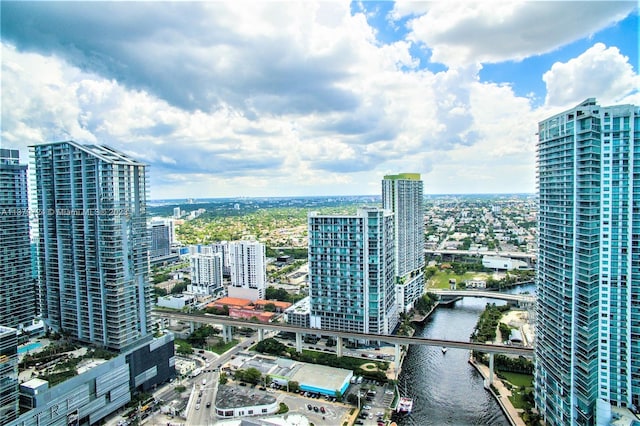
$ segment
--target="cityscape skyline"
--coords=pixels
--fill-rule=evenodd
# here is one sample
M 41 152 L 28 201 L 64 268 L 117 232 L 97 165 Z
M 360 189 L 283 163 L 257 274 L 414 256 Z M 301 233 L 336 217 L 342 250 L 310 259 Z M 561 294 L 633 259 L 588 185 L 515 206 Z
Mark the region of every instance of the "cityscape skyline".
M 251 13 L 230 3 L 74 3 L 73 8 L 64 3 L 2 2 L 2 144 L 18 149 L 26 159 L 26 146 L 48 141 L 73 140 L 84 143 L 105 143 L 149 165 L 153 199 L 191 197 L 341 195 L 377 193 L 378 177 L 400 169 L 422 174 L 426 194 L 459 193 L 530 193 L 534 191 L 535 122 L 594 96 L 604 104 L 640 104 L 638 85 L 637 3 L 633 2 L 589 2 L 423 3 L 399 4 L 382 2 L 297 4 L 256 3 Z M 509 36 L 519 30 L 522 37 Z

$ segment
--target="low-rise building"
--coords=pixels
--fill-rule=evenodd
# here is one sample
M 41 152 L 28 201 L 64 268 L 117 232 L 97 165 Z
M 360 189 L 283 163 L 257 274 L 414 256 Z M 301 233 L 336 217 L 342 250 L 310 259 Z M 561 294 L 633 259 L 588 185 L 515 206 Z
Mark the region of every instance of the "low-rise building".
M 216 396 L 215 405 L 215 412 L 218 417 L 223 418 L 236 418 L 250 416 L 272 414 L 278 411 L 279 405 L 275 397 L 267 392 L 258 390 L 251 387 L 244 387 L 225 385 L 219 385 Z
M 149 391 L 157 385 L 166 381 L 175 376 L 174 338 L 172 334 L 165 335 L 143 343 L 117 356 L 102 363 L 96 363 L 76 376 L 50 388 L 48 380 L 33 379 L 20 385 L 20 405 L 22 414 L 16 419 L 4 424 L 12 426 L 72 424 L 95 424 L 130 401 L 133 393 L 137 391 Z
M 196 302 L 196 297 L 192 295 L 183 294 L 181 295 L 170 295 L 159 297 L 156 303 L 158 307 L 164 307 L 174 309 L 182 309 L 188 306 L 195 306 Z
M 264 310 L 266 305 L 270 304 L 274 305 L 275 311 L 279 313 L 283 312 L 292 305 L 291 303 L 274 300 L 264 300 L 260 299 L 255 301 L 254 304 L 255 308 L 260 310 Z
M 521 270 L 530 269 L 526 262 L 518 260 L 505 257 L 495 256 L 483 256 L 482 261 L 483 267 L 491 269 L 502 270 L 511 270 L 516 269 Z
M 310 297 L 305 297 L 293 305 L 288 308 L 284 311 L 284 319 L 287 324 L 292 325 L 308 328 L 310 325 L 310 315 L 311 311 L 310 306 Z

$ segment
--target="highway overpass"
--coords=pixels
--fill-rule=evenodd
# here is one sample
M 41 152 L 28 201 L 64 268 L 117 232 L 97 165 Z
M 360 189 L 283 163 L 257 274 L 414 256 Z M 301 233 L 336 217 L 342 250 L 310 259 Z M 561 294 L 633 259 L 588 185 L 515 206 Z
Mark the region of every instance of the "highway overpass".
M 464 250 L 442 249 L 425 249 L 424 252 L 428 255 L 440 255 L 444 257 L 467 256 L 494 256 L 516 259 L 526 261 L 528 265 L 533 265 L 536 260 L 536 254 L 531 253 L 519 252 L 493 251 Z
M 479 297 L 496 299 L 521 303 L 536 303 L 536 297 L 529 294 L 511 294 L 491 291 L 473 290 L 456 290 L 434 289 L 427 289 L 428 292 L 439 296 L 452 297 Z
M 475 350 L 491 354 L 502 354 L 519 355 L 527 357 L 533 357 L 533 349 L 518 346 L 475 343 L 437 339 L 430 339 L 422 337 L 413 337 L 393 335 L 383 335 L 318 329 L 301 327 L 279 323 L 261 323 L 215 315 L 187 313 L 154 309 L 153 314 L 160 318 L 205 324 L 214 324 L 226 326 L 247 327 L 259 330 L 261 336 L 265 330 L 295 333 L 299 341 L 302 334 L 319 334 L 336 337 L 340 340 L 347 338 L 361 340 L 386 342 L 397 346 L 410 344 L 453 348 L 458 349 Z

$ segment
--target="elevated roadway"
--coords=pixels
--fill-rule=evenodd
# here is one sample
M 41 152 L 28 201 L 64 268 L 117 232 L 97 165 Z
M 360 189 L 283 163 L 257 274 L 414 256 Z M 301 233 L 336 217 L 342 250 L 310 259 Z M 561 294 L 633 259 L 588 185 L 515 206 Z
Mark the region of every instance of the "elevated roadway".
M 536 303 L 536 297 L 528 294 L 511 294 L 491 291 L 475 290 L 455 290 L 433 289 L 428 289 L 428 292 L 441 296 L 458 297 L 477 297 L 488 298 L 523 303 L 521 302 L 530 303 Z
M 361 340 L 386 342 L 398 346 L 411 344 L 481 351 L 490 354 L 507 354 L 533 357 L 533 348 L 528 348 L 508 345 L 488 344 L 476 343 L 419 337 L 413 337 L 393 335 L 383 335 L 330 330 L 323 330 L 315 328 L 308 328 L 279 323 L 261 323 L 208 314 L 186 313 L 156 309 L 152 312 L 156 317 L 181 321 L 205 324 L 214 324 L 226 326 L 249 327 L 258 330 L 261 336 L 265 330 L 294 333 L 298 336 L 305 334 L 319 334 L 341 338 L 348 338 Z
M 458 255 L 475 256 L 495 256 L 522 260 L 526 261 L 530 264 L 536 260 L 536 254 L 531 253 L 519 252 L 497 251 L 460 250 L 445 249 L 425 249 L 425 254 L 433 255 L 454 256 Z

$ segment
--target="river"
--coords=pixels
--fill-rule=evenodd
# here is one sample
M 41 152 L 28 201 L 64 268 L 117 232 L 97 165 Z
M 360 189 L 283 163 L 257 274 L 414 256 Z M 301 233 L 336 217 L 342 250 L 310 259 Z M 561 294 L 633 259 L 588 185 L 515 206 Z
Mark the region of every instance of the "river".
M 509 422 L 492 396 L 484 389 L 482 376 L 468 363 L 469 350 L 449 349 L 444 355 L 441 348 L 418 345 L 411 345 L 404 361 L 398 384 L 400 392 L 414 398 L 413 412 L 397 421 L 400 425 L 509 425 Z M 468 341 L 480 315 L 488 303 L 505 304 L 503 301 L 480 298 L 465 298 L 448 307 L 438 307 L 420 328 L 416 329 L 416 335 L 429 338 Z M 520 288 L 511 289 L 509 293 L 533 292 L 534 286 L 528 285 Z

